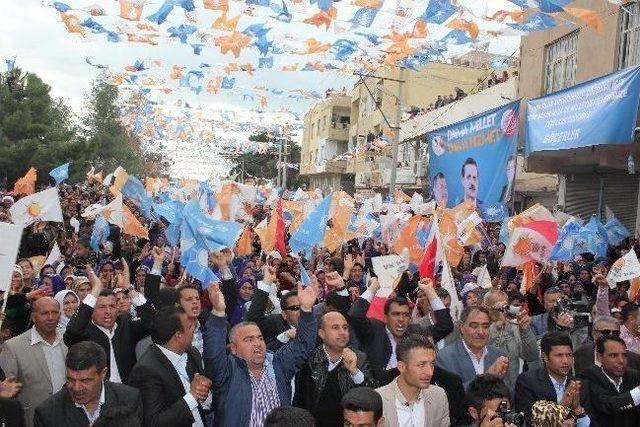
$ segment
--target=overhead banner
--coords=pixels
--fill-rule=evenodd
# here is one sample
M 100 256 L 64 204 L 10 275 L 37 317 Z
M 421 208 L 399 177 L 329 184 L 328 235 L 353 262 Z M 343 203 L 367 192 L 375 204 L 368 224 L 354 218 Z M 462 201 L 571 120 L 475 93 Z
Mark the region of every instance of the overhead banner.
M 597 145 L 623 145 L 632 143 L 640 96 L 640 66 L 623 70 L 600 78 L 594 79 L 540 98 L 528 101 L 526 116 L 526 155 L 535 152 L 585 147 Z
M 466 120 L 436 130 L 428 134 L 430 171 L 430 182 L 433 199 L 441 206 L 452 207 L 466 200 L 471 200 L 479 207 L 504 201 L 511 193 L 516 171 L 516 151 L 518 135 L 519 109 L 519 100 L 506 105 L 472 117 Z

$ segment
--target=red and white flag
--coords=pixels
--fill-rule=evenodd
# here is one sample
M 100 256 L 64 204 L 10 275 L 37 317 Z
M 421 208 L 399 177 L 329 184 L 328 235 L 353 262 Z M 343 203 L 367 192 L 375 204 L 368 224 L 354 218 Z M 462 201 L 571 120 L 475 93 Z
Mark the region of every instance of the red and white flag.
M 505 253 L 502 260 L 501 266 L 519 267 L 530 261 L 541 263 L 547 262 L 551 254 L 553 248 L 558 238 L 558 228 L 555 221 L 539 220 L 532 221 L 515 228 L 511 234 Z

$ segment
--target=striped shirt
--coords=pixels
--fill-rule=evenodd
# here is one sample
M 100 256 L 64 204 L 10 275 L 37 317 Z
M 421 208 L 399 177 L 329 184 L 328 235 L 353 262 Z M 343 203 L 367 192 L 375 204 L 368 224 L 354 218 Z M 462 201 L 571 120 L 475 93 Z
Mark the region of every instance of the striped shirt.
M 268 373 L 265 366 L 259 378 L 256 378 L 251 372 L 250 375 L 252 394 L 252 406 L 249 427 L 262 427 L 265 419 L 269 412 L 280 405 L 279 398 L 275 381 Z

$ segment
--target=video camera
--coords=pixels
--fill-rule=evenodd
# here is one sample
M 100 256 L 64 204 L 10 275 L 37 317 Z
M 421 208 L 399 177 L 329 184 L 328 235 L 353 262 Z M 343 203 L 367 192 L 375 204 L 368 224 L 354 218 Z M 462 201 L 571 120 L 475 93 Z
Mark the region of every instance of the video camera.
M 566 298 L 560 298 L 554 305 L 550 313 L 551 317 L 557 321 L 558 317 L 563 313 L 569 314 L 574 320 L 574 328 L 580 328 L 588 326 L 591 320 L 590 307 L 588 302 L 580 300 L 573 300 Z
M 506 401 L 501 402 L 497 412 L 497 416 L 502 419 L 504 424 L 509 424 L 513 425 L 517 427 L 521 427 L 525 425 L 525 418 L 523 412 L 516 412 L 512 409 L 509 409 L 508 404 Z
M 518 315 L 521 311 L 521 307 L 517 306 L 507 305 L 505 305 L 499 309 L 501 311 L 508 317 L 514 318 L 518 316 Z

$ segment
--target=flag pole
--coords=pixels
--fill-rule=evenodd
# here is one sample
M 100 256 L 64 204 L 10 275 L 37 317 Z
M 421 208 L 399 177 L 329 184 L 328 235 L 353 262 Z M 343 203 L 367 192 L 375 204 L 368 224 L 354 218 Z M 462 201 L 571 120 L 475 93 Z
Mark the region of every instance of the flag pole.
M 0 331 L 2 328 L 2 326 L 4 319 L 6 311 L 6 307 L 9 294 L 10 290 L 10 285 L 4 293 L 4 297 L 1 310 L 0 311 L 1 312 L 3 313 L 3 317 L 1 318 L 0 319 Z

